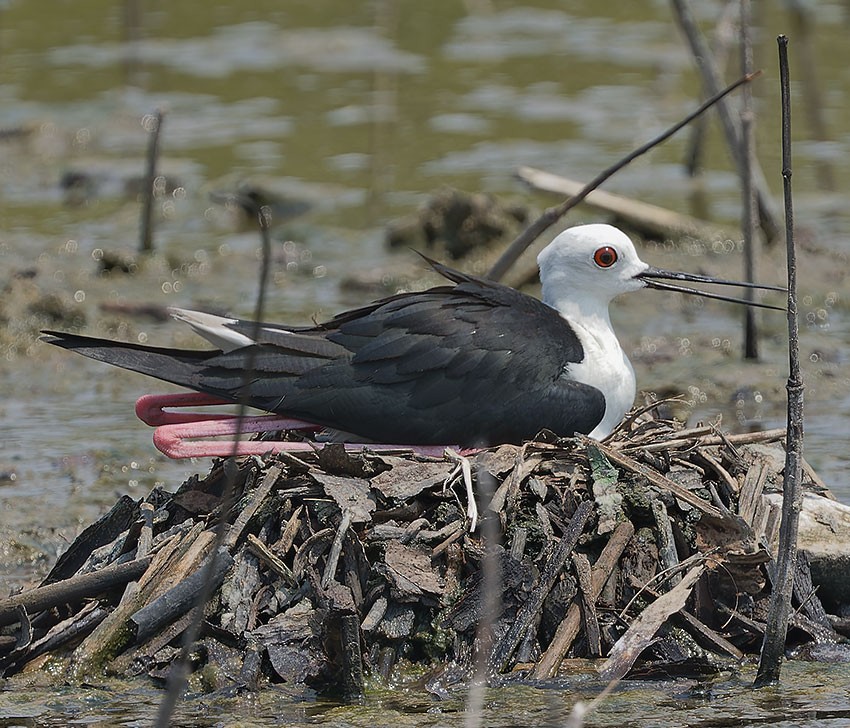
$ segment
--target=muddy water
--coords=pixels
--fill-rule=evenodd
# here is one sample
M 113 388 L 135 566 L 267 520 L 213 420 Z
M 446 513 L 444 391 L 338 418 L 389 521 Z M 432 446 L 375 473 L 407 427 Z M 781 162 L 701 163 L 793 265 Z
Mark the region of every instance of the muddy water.
M 170 488 L 207 464 L 168 461 L 150 446 L 150 432 L 131 415 L 135 397 L 164 387 L 36 343 L 37 329 L 50 326 L 167 345 L 197 344 L 179 325 L 115 312 L 115 305 L 178 305 L 251 315 L 258 271 L 258 239 L 236 212 L 211 202 L 211 195 L 255 183 L 276 195 L 278 221 L 268 317 L 298 323 L 362 303 L 382 292 L 343 285 L 349 276 L 374 277 L 410 264 L 409 252 L 387 253 L 382 239 L 385 221 L 409 213 L 441 184 L 485 191 L 541 209 L 553 199 L 523 189 L 512 177 L 517 164 L 529 164 L 585 180 L 676 121 L 695 105 L 698 82 L 664 3 L 615 3 L 603 14 L 593 2 L 393 3 L 213 3 L 199 13 L 197 3 L 175 0 L 137 16 L 123 14 L 119 4 L 80 0 L 58 21 L 41 4 L 10 0 L 0 6 L 0 369 L 0 593 L 44 571 L 80 529 L 124 492 L 138 497 L 159 482 Z M 850 218 L 843 195 L 820 186 L 829 173 L 838 192 L 848 187 L 849 66 L 844 3 L 819 2 L 813 47 L 829 141 L 817 141 L 802 111 L 804 83 L 795 80 L 795 203 L 801 234 L 802 344 L 807 382 L 807 455 L 841 499 L 850 502 L 846 440 L 850 422 L 850 386 L 847 257 L 850 252 Z M 723 417 L 724 425 L 738 429 L 782 425 L 786 368 L 782 314 L 760 316 L 764 336 L 760 363 L 740 362 L 740 313 L 719 303 L 700 306 L 648 292 L 617 304 L 612 315 L 638 371 L 639 385 L 663 395 L 683 393 L 689 404 L 679 414 L 692 420 Z M 703 176 L 693 182 L 681 171 L 688 135 L 681 135 L 611 179 L 607 189 L 727 224 L 736 224 L 740 208 L 736 178 L 715 127 L 708 134 Z M 142 170 L 149 113 L 165 109 L 160 170 L 167 180 L 156 204 L 156 254 L 130 275 L 101 273 L 103 256 L 133 254 L 138 236 L 139 205 L 133 187 Z M 767 71 L 756 86 L 759 155 L 774 193 L 780 192 L 774 35 L 793 30 L 789 16 L 764 9 L 755 31 L 757 64 Z M 644 256 L 658 266 L 739 275 L 740 257 L 733 246 L 646 246 Z M 781 250 L 771 250 L 758 262 L 765 278 L 782 280 Z M 700 2 L 697 11 L 708 30 L 724 3 Z M 802 37 L 791 35 L 795 78 L 802 79 Z M 567 223 L 597 219 L 591 212 L 578 210 Z
M 750 688 L 755 672 L 753 665 L 706 680 L 633 680 L 622 683 L 586 715 L 584 725 L 592 727 L 644 728 L 648 726 L 751 726 L 762 725 L 813 728 L 847 725 L 850 715 L 846 686 L 850 681 L 846 666 L 791 661 L 785 668 L 781 685 L 754 693 Z M 338 726 L 342 728 L 384 726 L 443 728 L 474 724 L 467 722 L 465 693 L 461 690 L 448 692 L 441 701 L 426 694 L 417 682 L 400 683 L 389 688 L 374 686 L 368 699 L 357 705 L 339 705 L 279 687 L 245 695 L 191 691 L 178 707 L 172 725 L 189 728 L 231 726 Z M 0 695 L 0 721 L 5 725 L 44 727 L 75 725 L 102 727 L 149 725 L 158 705 L 160 693 L 139 681 L 128 683 L 105 679 L 94 685 L 51 688 L 48 694 L 38 688 L 45 678 L 16 677 Z M 574 672 L 538 686 L 511 681 L 487 691 L 479 724 L 499 728 L 544 725 L 567 725 L 578 703 L 587 706 L 604 689 L 595 675 L 584 672 Z

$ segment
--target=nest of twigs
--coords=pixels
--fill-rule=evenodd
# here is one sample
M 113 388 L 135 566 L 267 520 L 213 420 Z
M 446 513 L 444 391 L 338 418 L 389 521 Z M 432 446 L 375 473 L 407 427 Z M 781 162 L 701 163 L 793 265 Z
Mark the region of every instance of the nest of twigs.
M 175 657 L 203 599 L 203 613 L 190 660 L 210 689 L 283 681 L 352 694 L 362 691 L 365 670 L 389 677 L 400 662 L 470 667 L 483 655 L 493 673 L 523 670 L 538 679 L 554 675 L 564 657 L 607 657 L 601 672 L 611 678 L 663 664 L 665 670 L 710 671 L 760 649 L 769 600 L 771 552 L 780 516 L 762 494 L 781 485 L 782 453 L 779 431 L 727 436 L 710 427 L 683 430 L 669 421 L 633 419 L 604 444 L 584 438 L 548 440 L 482 451 L 468 458 L 481 519 L 476 531 L 470 531 L 461 460 L 369 453 L 349 454 L 340 445 L 327 445 L 308 455 L 216 461 L 206 477 L 192 476 L 173 495 L 157 488 L 138 503 L 125 495 L 103 518 L 83 531 L 40 586 L 0 602 L 0 665 L 7 676 L 49 655 L 63 658 L 77 677 L 100 671 L 163 678 Z M 817 596 L 806 590 L 806 560 L 801 562 L 793 638 L 803 640 L 834 634 Z M 223 539 L 215 531 L 224 518 Z

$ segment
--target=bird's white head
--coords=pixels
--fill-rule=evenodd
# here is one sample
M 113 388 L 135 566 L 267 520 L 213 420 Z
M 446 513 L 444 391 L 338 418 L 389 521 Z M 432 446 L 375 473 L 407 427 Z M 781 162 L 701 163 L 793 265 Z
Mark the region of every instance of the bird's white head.
M 639 275 L 650 267 L 638 257 L 633 244 L 625 233 L 608 224 L 590 224 L 570 228 L 559 234 L 538 256 L 544 301 L 565 315 L 586 314 L 607 315 L 608 304 L 617 295 L 642 288 L 647 284 Z

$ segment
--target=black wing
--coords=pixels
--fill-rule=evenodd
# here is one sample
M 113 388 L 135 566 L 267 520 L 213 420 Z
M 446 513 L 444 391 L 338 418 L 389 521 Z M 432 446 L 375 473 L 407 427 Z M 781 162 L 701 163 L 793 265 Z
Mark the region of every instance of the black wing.
M 456 285 L 394 296 L 339 315 L 321 326 L 294 328 L 263 324 L 254 345 L 228 352 L 158 349 L 51 332 L 48 341 L 97 359 L 227 399 L 244 399 L 257 408 L 294 416 L 381 443 L 481 445 L 528 440 L 545 427 L 563 435 L 591 431 L 604 416 L 604 397 L 598 389 L 569 380 L 567 366 L 582 359 L 581 346 L 570 326 L 550 307 L 511 288 L 433 264 Z M 230 327 L 252 337 L 258 329 L 253 322 L 237 321 Z M 253 359 L 250 375 L 245 372 L 249 357 Z

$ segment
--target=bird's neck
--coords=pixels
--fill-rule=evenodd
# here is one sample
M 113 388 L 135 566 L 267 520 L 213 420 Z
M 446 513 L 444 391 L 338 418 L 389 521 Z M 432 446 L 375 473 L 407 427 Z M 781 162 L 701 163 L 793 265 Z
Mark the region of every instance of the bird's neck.
M 601 300 L 590 297 L 579 300 L 572 298 L 548 298 L 544 289 L 544 301 L 555 309 L 568 321 L 575 322 L 589 331 L 597 332 L 602 335 L 613 334 L 613 330 L 610 319 L 607 300 Z
M 581 344 L 583 355 L 581 361 L 569 364 L 569 372 L 571 377 L 602 392 L 605 399 L 605 411 L 602 419 L 589 436 L 600 440 L 610 434 L 634 402 L 636 391 L 636 382 L 633 368 L 612 327 L 609 315 L 608 302 L 587 298 L 580 301 L 571 299 L 549 302 L 569 324 Z

